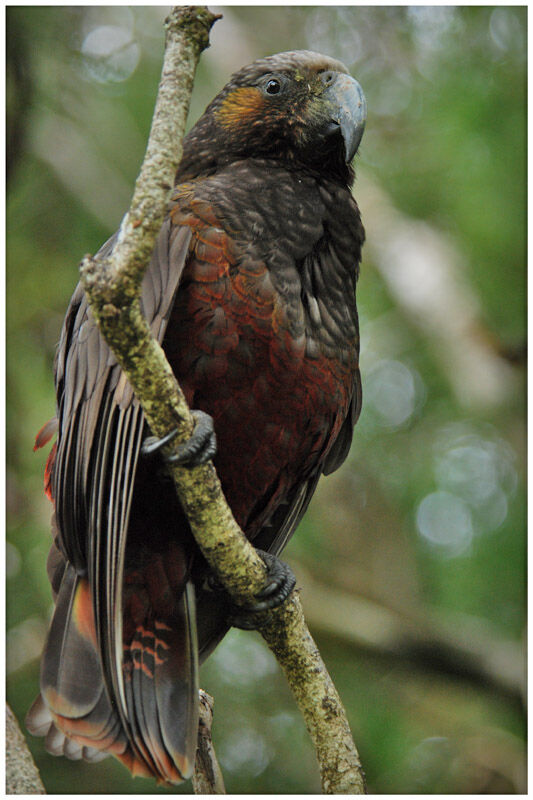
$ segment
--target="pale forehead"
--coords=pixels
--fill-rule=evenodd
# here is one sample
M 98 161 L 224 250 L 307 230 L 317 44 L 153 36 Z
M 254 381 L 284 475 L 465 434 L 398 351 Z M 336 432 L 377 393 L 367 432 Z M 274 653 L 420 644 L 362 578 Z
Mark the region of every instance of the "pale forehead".
M 305 50 L 281 52 L 280 53 L 260 59 L 243 68 L 232 76 L 232 83 L 238 83 L 242 80 L 248 81 L 269 72 L 292 70 L 306 72 L 315 72 L 329 70 L 338 72 L 347 73 L 347 69 L 340 61 L 316 52 Z

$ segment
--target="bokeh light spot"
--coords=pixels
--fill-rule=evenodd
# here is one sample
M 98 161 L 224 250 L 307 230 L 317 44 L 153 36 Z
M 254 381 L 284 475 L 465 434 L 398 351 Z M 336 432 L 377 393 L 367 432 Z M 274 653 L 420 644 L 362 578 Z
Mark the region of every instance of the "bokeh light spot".
M 473 538 L 473 529 L 471 513 L 469 507 L 463 499 L 449 492 L 443 491 L 437 491 L 426 496 L 419 504 L 416 515 L 417 528 L 424 541 L 436 550 L 443 557 L 455 557 L 467 553 Z
M 413 369 L 408 367 L 400 361 L 384 359 L 376 364 L 367 377 L 365 385 L 365 403 L 371 407 L 381 427 L 398 428 L 409 420 L 425 396 L 425 387 L 419 374 Z
M 21 567 L 21 557 L 18 548 L 9 542 L 6 542 L 5 554 L 6 560 L 6 574 L 7 578 L 12 578 L 19 574 Z
M 101 83 L 115 83 L 124 81 L 131 76 L 137 66 L 140 56 L 140 48 L 133 38 L 132 32 L 122 27 L 111 25 L 103 25 L 93 29 L 84 39 L 81 49 L 86 70 L 93 79 Z
M 222 767 L 230 772 L 248 775 L 252 777 L 259 775 L 267 768 L 274 755 L 266 740 L 257 729 L 245 725 L 227 733 L 218 750 L 220 760 Z
M 47 627 L 43 621 L 36 617 L 30 617 L 8 631 L 6 639 L 6 670 L 9 675 L 40 656 L 43 648 Z
M 492 40 L 501 51 L 506 52 L 511 50 L 520 53 L 523 51 L 525 38 L 523 28 L 517 16 L 513 13 L 512 9 L 499 7 L 493 10 L 491 14 L 489 26 L 490 34 Z
M 240 631 L 234 630 L 217 649 L 211 658 L 217 665 L 225 682 L 232 686 L 238 683 L 242 686 L 256 685 L 258 681 L 274 674 L 277 670 L 277 663 L 273 655 L 262 642 L 246 635 L 242 635 Z
M 495 530 L 501 526 L 507 517 L 508 509 L 508 497 L 515 493 L 517 478 L 515 463 L 515 456 L 508 444 L 499 438 L 491 439 L 463 426 L 448 426 L 446 433 L 442 430 L 437 438 L 434 472 L 439 488 L 459 496 L 467 502 L 472 512 L 474 532 L 478 535 Z

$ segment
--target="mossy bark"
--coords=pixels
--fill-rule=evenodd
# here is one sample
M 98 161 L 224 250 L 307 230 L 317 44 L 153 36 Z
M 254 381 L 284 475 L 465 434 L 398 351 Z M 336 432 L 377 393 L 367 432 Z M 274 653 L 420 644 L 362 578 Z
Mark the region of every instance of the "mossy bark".
M 194 423 L 184 397 L 160 346 L 153 338 L 140 309 L 139 296 L 141 282 L 163 220 L 173 176 L 181 154 L 181 145 L 195 67 L 202 49 L 207 46 L 209 30 L 216 18 L 206 8 L 176 7 L 167 20 L 167 37 L 164 66 L 146 157 L 137 181 L 130 209 L 124 218 L 114 250 L 106 261 L 86 256 L 81 265 L 81 278 L 92 310 L 102 334 L 114 352 L 140 401 L 153 434 L 161 438 L 177 427 L 179 432 L 172 446 L 190 437 Z M 293 593 L 283 605 L 264 617 L 261 633 L 284 669 L 315 745 L 320 766 L 323 790 L 329 793 L 363 793 L 364 781 L 358 756 L 341 702 L 305 623 L 298 593 Z M 192 469 L 175 466 L 172 471 L 180 501 L 187 514 L 193 534 L 206 559 L 236 603 L 251 603 L 264 585 L 266 574 L 264 564 L 239 528 L 226 502 L 214 466 L 209 463 Z

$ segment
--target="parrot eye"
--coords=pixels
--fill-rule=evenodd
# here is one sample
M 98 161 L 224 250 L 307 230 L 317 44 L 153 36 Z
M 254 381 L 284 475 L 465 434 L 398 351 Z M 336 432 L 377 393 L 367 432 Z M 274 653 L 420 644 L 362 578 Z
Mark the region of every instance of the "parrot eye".
M 267 93 L 273 95 L 279 93 L 281 89 L 281 83 L 276 79 L 270 79 L 266 85 L 265 89 Z
M 276 76 L 274 77 L 270 77 L 265 80 L 263 86 L 263 90 L 266 94 L 271 95 L 276 95 L 283 91 L 286 81 L 281 77 Z

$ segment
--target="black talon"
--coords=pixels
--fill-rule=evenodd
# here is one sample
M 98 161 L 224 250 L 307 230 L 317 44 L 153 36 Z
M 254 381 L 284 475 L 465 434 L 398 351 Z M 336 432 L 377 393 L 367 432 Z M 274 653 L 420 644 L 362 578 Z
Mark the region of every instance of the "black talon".
M 177 427 L 164 437 L 160 438 L 160 439 L 154 436 L 150 436 L 145 438 L 141 447 L 141 452 L 144 457 L 151 457 L 160 452 L 161 449 L 175 438 L 178 432 Z
M 245 606 L 236 605 L 231 600 L 214 575 L 208 576 L 208 584 L 212 590 L 223 595 L 228 607 L 228 622 L 235 627 L 246 630 L 253 630 L 268 620 L 268 612 L 283 603 L 293 590 L 296 583 L 296 579 L 292 570 L 287 564 L 274 555 L 257 549 L 258 554 L 264 562 L 267 568 L 267 581 L 265 586 L 256 596 L 258 602 Z
M 168 455 L 161 453 L 163 460 L 168 464 L 180 464 L 184 466 L 193 467 L 205 463 L 215 456 L 217 447 L 213 421 L 211 416 L 200 410 L 192 410 L 191 413 L 195 421 L 195 426 L 190 438 L 182 444 L 178 445 L 174 453 Z M 160 439 L 152 436 L 145 439 L 141 448 L 142 456 L 151 457 L 159 452 L 177 436 L 177 428 Z

